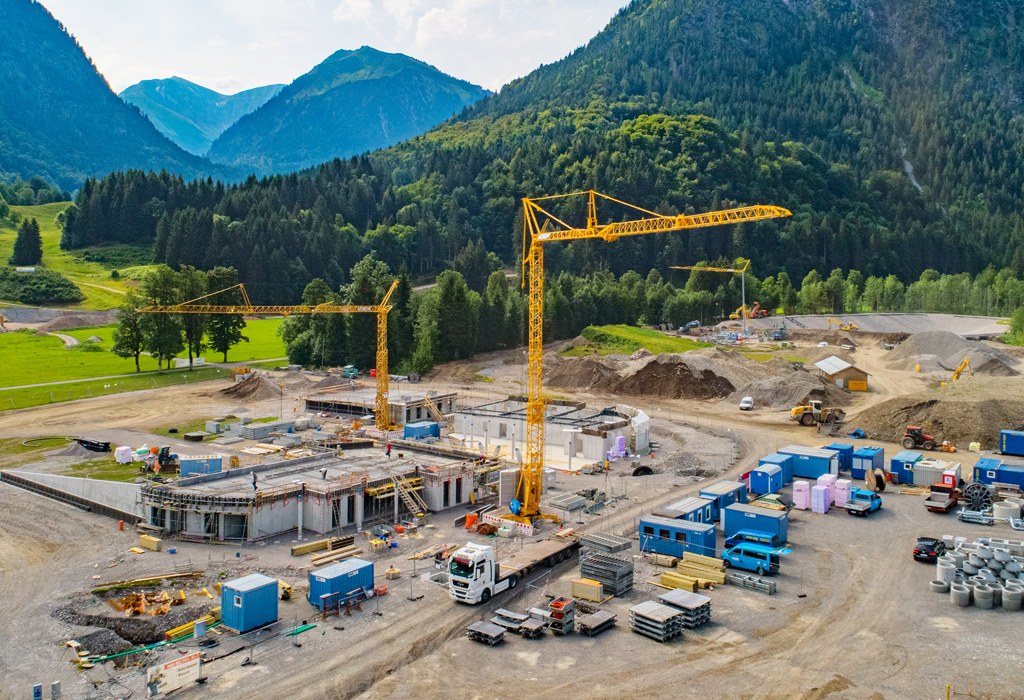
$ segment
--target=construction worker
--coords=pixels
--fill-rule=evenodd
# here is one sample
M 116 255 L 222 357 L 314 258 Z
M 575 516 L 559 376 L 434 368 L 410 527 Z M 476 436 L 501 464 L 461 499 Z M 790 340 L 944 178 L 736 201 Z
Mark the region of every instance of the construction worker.
M 254 491 L 255 493 L 257 490 L 257 476 L 255 472 L 251 472 L 252 479 L 252 483 Z
M 322 467 L 320 470 L 322 477 L 323 480 L 326 480 L 327 476 L 327 471 L 328 471 L 327 467 Z
M 390 459 L 392 447 L 392 446 L 389 440 L 386 446 L 386 457 Z

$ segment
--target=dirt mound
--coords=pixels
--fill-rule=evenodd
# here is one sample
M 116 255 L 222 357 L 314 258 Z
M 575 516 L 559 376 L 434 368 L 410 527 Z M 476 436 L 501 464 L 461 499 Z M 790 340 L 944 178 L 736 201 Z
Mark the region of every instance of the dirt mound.
M 636 362 L 637 367 L 628 369 L 622 376 L 599 387 L 613 393 L 634 396 L 656 396 L 664 398 L 712 399 L 728 396 L 735 390 L 733 383 L 723 374 L 721 364 L 700 356 L 688 357 L 684 354 L 663 354 Z
M 271 381 L 260 375 L 253 374 L 252 376 L 225 389 L 219 390 L 221 395 L 236 399 L 241 399 L 249 401 L 257 401 L 280 397 L 281 389 Z
M 89 450 L 77 442 L 71 442 L 68 446 L 56 451 L 52 452 L 49 456 L 56 458 L 80 461 L 96 458 L 100 459 L 104 458 L 105 453 L 100 453 Z
M 967 357 L 973 372 L 998 376 L 1012 376 L 1019 373 L 1015 368 L 1020 364 L 1019 360 L 984 343 L 966 340 L 953 333 L 945 331 L 929 331 L 915 334 L 888 354 L 887 360 L 890 367 L 906 371 L 914 371 L 917 364 L 922 364 L 922 371 L 938 371 L 925 369 L 925 365 L 933 368 L 937 363 L 941 370 L 952 371 Z
M 753 398 L 755 406 L 779 410 L 788 409 L 798 405 L 805 405 L 812 399 L 820 399 L 828 406 L 846 406 L 852 402 L 849 393 L 809 372 L 794 372 L 786 376 L 779 376 L 752 382 L 742 386 L 730 397 L 730 401 L 738 404 L 743 397 L 749 396 Z
M 52 320 L 39 326 L 39 330 L 48 331 L 56 331 L 79 327 L 96 326 L 105 325 L 116 322 L 116 310 L 111 310 L 102 312 L 95 312 L 87 314 L 79 313 L 73 313 L 63 314 Z
M 618 375 L 619 363 L 599 356 L 589 356 L 580 358 L 564 358 L 557 362 L 546 371 L 545 383 L 552 388 L 581 389 L 590 389 L 599 384 L 614 380 Z
M 352 380 L 343 378 L 338 375 L 331 375 L 315 383 L 316 388 L 327 388 L 339 386 L 348 386 Z
M 88 634 L 76 636 L 76 640 L 81 644 L 83 648 L 92 654 L 103 655 L 111 655 L 125 652 L 135 648 L 132 643 L 122 638 L 110 629 L 102 628 Z
M 630 360 L 637 361 L 644 358 L 649 357 L 653 355 L 650 351 L 645 348 L 641 348 L 636 351 L 630 356 Z

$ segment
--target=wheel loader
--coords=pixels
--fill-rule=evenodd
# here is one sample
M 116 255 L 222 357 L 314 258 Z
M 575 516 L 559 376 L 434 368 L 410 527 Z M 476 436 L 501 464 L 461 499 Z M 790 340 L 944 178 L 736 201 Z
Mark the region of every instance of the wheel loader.
M 823 407 L 821 400 L 811 400 L 808 405 L 797 406 L 791 409 L 791 418 L 806 426 L 811 426 L 815 424 L 829 424 L 841 421 L 845 419 L 845 413 L 842 409 L 835 407 Z

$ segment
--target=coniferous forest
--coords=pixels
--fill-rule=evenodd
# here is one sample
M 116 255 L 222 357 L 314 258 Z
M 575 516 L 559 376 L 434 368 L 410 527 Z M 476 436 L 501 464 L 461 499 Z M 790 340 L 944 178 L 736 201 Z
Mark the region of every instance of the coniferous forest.
M 671 266 L 751 259 L 747 300 L 796 312 L 891 309 L 1010 314 L 1024 302 L 1024 249 L 1024 131 L 1020 117 L 1024 50 L 1016 2 L 841 0 L 766 3 L 749 0 L 635 0 L 586 46 L 487 97 L 430 133 L 389 149 L 295 173 L 227 185 L 209 180 L 187 181 L 168 173 L 121 172 L 85 182 L 66 218 L 63 247 L 72 249 L 108 241 L 152 246 L 155 262 L 203 269 L 234 267 L 256 303 L 296 303 L 305 296 L 382 294 L 387 284 L 365 285 L 365 279 L 438 275 L 438 287 L 404 301 L 401 359 L 419 368 L 486 349 L 519 345 L 523 313 L 517 284 L 506 284 L 502 269 L 518 270 L 522 241 L 521 197 L 594 189 L 659 213 L 701 212 L 758 202 L 786 207 L 795 215 L 789 219 L 607 242 L 582 242 L 546 247 L 548 338 L 569 337 L 590 323 L 682 322 L 723 317 L 739 305 L 739 280 L 704 272 L 689 276 Z M 288 322 L 296 358 L 330 346 L 340 362 L 356 350 L 347 319 L 335 342 L 322 345 L 326 332 Z M 583 223 L 586 203 L 581 199 L 559 203 L 554 211 L 562 220 Z M 607 220 L 634 216 L 626 208 L 602 210 Z

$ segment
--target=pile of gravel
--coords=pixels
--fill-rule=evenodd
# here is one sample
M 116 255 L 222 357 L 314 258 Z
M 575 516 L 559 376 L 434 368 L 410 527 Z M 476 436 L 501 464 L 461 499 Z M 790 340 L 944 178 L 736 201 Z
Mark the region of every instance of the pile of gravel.
M 952 371 L 967 357 L 973 372 L 1000 376 L 1011 376 L 1019 374 L 1016 368 L 1021 363 L 1017 359 L 990 346 L 980 342 L 966 340 L 953 333 L 945 331 L 931 331 L 914 334 L 889 354 L 886 359 L 891 368 L 907 371 L 914 371 L 919 363 L 922 372 L 933 371 Z

